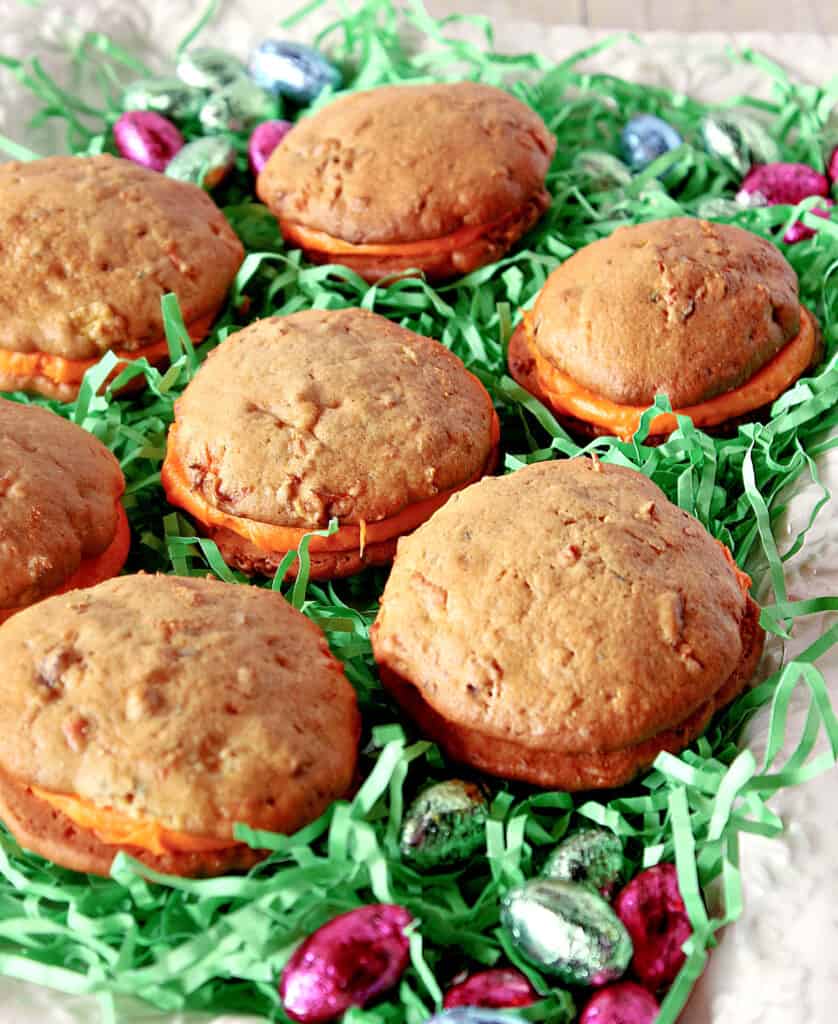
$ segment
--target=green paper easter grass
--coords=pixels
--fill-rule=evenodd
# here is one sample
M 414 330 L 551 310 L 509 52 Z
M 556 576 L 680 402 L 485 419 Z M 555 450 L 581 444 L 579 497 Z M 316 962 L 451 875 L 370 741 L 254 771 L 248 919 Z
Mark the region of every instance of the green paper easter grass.
M 237 837 L 272 854 L 247 875 L 198 881 L 161 877 L 121 854 L 109 880 L 67 872 L 21 850 L 5 831 L 0 832 L 0 972 L 66 991 L 98 995 L 104 1022 L 122 1019 L 123 997 L 139 997 L 162 1010 L 245 1011 L 284 1021 L 275 983 L 296 941 L 336 914 L 371 900 L 403 902 L 418 919 L 411 936 L 411 965 L 397 990 L 371 1009 L 349 1011 L 347 1024 L 422 1024 L 439 1003 L 442 989 L 459 969 L 510 961 L 525 971 L 544 998 L 519 1013 L 526 1019 L 571 1024 L 583 994 L 563 991 L 519 956 L 497 924 L 500 894 L 538 871 L 555 843 L 568 831 L 594 822 L 613 830 L 624 842 L 625 877 L 662 860 L 674 860 L 694 932 L 684 967 L 664 1001 L 659 1024 L 674 1024 L 721 927 L 735 920 L 743 907 L 737 838 L 744 832 L 776 836 L 783 826 L 766 801 L 777 791 L 831 768 L 838 754 L 838 726 L 817 661 L 838 639 L 833 625 L 794 660 L 738 700 L 681 756 L 662 755 L 644 779 L 621 791 L 599 795 L 544 792 L 494 781 L 485 852 L 461 866 L 420 874 L 399 859 L 399 830 L 406 805 L 426 781 L 464 774 L 397 717 L 374 671 L 368 635 L 385 577 L 381 569 L 332 585 L 309 584 L 307 543 L 302 542 L 296 581 L 264 580 L 323 627 L 358 694 L 365 722 L 361 789 L 293 837 L 262 833 L 238 825 Z M 818 478 L 816 457 L 836 446 L 838 378 L 838 223 L 815 218 L 808 199 L 798 209 L 721 207 L 723 218 L 777 241 L 796 218 L 819 230 L 817 237 L 784 250 L 799 275 L 802 299 L 821 318 L 828 355 L 821 367 L 778 399 L 769 422 L 743 426 L 732 439 L 710 439 L 684 418 L 668 442 L 654 449 L 642 445 L 655 411 L 670 409 L 665 397 L 658 399 L 631 443 L 601 438 L 580 449 L 549 412 L 505 375 L 505 348 L 520 308 L 530 305 L 552 269 L 575 250 L 625 224 L 698 211 L 708 199 L 731 199 L 739 183 L 731 167 L 700 149 L 698 124 L 711 109 L 688 97 L 578 70 L 578 60 L 615 43 L 612 39 L 557 65 L 537 55 L 503 56 L 493 51 L 490 24 L 478 17 L 430 18 L 416 0 L 400 12 L 390 0 L 365 0 L 317 37 L 343 69 L 351 90 L 393 81 L 470 77 L 508 86 L 540 112 L 560 142 L 548 183 L 556 201 L 544 220 L 511 256 L 436 290 L 420 279 L 367 285 L 347 268 L 309 266 L 298 251 L 286 251 L 273 219 L 254 199 L 245 159 L 246 137 L 232 137 L 240 157 L 232 176 L 213 193 L 248 250 L 226 309 L 204 347 L 194 350 L 171 296 L 162 305 L 172 365 L 163 373 L 141 360 L 99 394 L 116 361 L 109 355 L 88 373 L 77 402 L 68 406 L 37 399 L 91 431 L 118 455 L 128 482 L 125 502 L 135 535 L 128 569 L 214 575 L 234 585 L 256 585 L 226 566 L 214 544 L 164 501 L 159 474 L 174 402 L 209 349 L 255 316 L 360 305 L 444 341 L 489 388 L 502 419 L 507 471 L 538 460 L 586 453 L 642 470 L 732 549 L 738 562 L 769 582 L 775 602 L 762 612 L 765 629 L 784 639 L 803 617 L 838 611 L 838 597 L 788 602 L 781 568 L 804 544 L 806 530 L 780 554 L 771 532 L 796 480 L 812 480 L 822 492 L 808 526 L 831 496 Z M 108 130 L 119 113 L 119 83 L 148 71 L 100 34 L 88 33 L 76 44 L 73 91 L 51 80 L 37 62 L 1 61 L 42 100 L 37 123 L 56 118 L 66 127 L 68 148 L 81 154 L 114 150 Z M 735 56 L 759 67 L 775 82 L 773 102 L 735 96 L 728 105 L 762 120 L 783 158 L 823 165 L 822 139 L 838 87 L 799 86 L 774 65 L 751 52 Z M 618 162 L 618 133 L 627 116 L 643 112 L 659 114 L 676 126 L 686 143 L 633 178 Z M 784 763 L 775 763 L 784 745 L 790 700 L 800 686 L 808 688 L 811 703 L 803 732 Z M 759 709 L 769 709 L 769 741 L 763 763 L 736 744 L 744 724 Z M 703 895 L 714 881 L 722 887 L 724 910 L 711 913 Z M 16 159 L 36 156 L 19 142 L 0 139 L 0 146 Z M 422 50 L 411 53 L 401 42 L 406 26 L 425 40 Z M 118 387 L 141 374 L 148 387 L 127 399 Z M 212 10 L 207 9 L 177 51 L 194 41 Z M 484 33 L 481 46 L 458 37 L 463 27 Z M 287 22 L 295 23 L 322 4 L 317 0 Z M 198 125 L 185 123 L 186 140 L 198 136 Z M 75 98 L 93 87 L 98 100 Z

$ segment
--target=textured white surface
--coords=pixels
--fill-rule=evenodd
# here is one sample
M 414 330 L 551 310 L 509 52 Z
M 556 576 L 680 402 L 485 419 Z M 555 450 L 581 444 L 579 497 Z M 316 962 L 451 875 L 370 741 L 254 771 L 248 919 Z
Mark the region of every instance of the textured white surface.
M 834 771 L 799 788 L 781 792 L 772 805 L 788 824 L 786 834 L 779 840 L 743 837 L 741 862 L 747 905 L 742 919 L 725 933 L 682 1019 L 683 1024 L 834 1024 L 838 1017 L 838 835 L 833 809 L 838 791 L 838 778 Z M 723 52 L 729 44 L 759 48 L 810 81 L 824 82 L 834 74 L 838 44 L 836 37 L 708 34 L 686 37 L 670 33 L 644 35 L 644 46 L 628 43 L 598 59 L 598 67 L 638 81 L 660 83 L 714 101 L 745 93 L 767 95 L 766 80 L 752 67 L 730 61 Z M 197 5 L 183 0 L 149 0 L 141 5 L 123 0 L 61 0 L 39 11 L 10 0 L 0 0 L 0 52 L 10 55 L 42 54 L 48 68 L 61 71 L 67 39 L 88 28 L 104 32 L 157 68 L 163 70 L 167 52 L 195 21 Z M 575 27 L 547 26 L 520 18 L 521 5 L 508 0 L 486 0 L 482 10 L 495 17 L 498 46 L 509 51 L 537 50 L 559 59 L 606 34 Z M 794 599 L 838 593 L 838 518 L 830 508 L 823 511 L 804 548 L 787 566 L 788 595 Z M 99 1012 L 91 1001 L 59 996 L 31 985 L 0 978 L 0 1020 L 6 1024 L 95 1024 Z M 203 38 L 243 54 L 254 44 L 276 30 L 276 22 L 298 5 L 280 1 L 270 7 L 255 0 L 220 3 L 220 13 Z M 128 1024 L 242 1024 L 257 1018 L 159 1015 L 142 1005 L 122 1004 L 118 1019 Z M 0 131 L 22 140 L 22 125 L 33 111 L 26 96 L 3 75 Z M 780 528 L 782 536 L 795 537 L 820 493 L 811 486 L 799 489 Z M 806 646 L 828 624 L 823 620 L 806 623 L 789 646 L 787 655 Z M 759 757 L 764 749 L 768 718 L 764 713 L 754 718 L 747 740 Z M 834 492 L 838 487 L 838 452 L 819 465 L 825 482 Z M 832 652 L 823 667 L 828 676 L 834 699 L 838 702 L 838 652 Z M 806 692 L 799 691 L 789 726 L 794 734 L 805 720 Z M 59 144 L 55 137 L 44 136 L 31 143 L 42 150 Z M 457 7 L 456 0 L 433 0 L 434 13 Z M 312 19 L 320 24 L 332 19 L 334 7 Z M 312 22 L 295 33 L 301 39 L 310 38 Z

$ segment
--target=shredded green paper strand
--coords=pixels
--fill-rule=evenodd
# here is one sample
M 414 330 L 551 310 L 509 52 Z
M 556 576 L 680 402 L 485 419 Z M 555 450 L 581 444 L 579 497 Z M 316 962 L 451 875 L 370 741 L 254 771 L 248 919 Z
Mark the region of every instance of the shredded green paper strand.
M 78 875 L 22 851 L 6 831 L 0 832 L 0 972 L 72 993 L 97 994 L 104 1022 L 119 1020 L 122 997 L 140 997 L 161 1010 L 242 1011 L 284 1021 L 276 986 L 282 966 L 300 938 L 340 912 L 373 900 L 403 903 L 418 919 L 411 936 L 411 964 L 398 989 L 372 1008 L 347 1012 L 346 1024 L 422 1024 L 441 1003 L 441 988 L 461 969 L 510 961 L 525 971 L 544 998 L 519 1013 L 528 1020 L 570 1024 L 586 994 L 565 992 L 520 958 L 499 926 L 499 897 L 538 870 L 550 849 L 567 831 L 594 822 L 613 830 L 624 842 L 625 877 L 662 860 L 674 860 L 693 929 L 685 964 L 664 1002 L 658 1024 L 674 1024 L 722 927 L 735 920 L 743 908 L 737 837 L 745 832 L 776 836 L 783 825 L 766 801 L 780 788 L 802 782 L 831 767 L 838 756 L 838 725 L 817 660 L 838 640 L 838 625 L 718 716 L 707 733 L 678 757 L 664 753 L 641 782 L 600 799 L 489 781 L 493 796 L 484 852 L 454 870 L 418 873 L 401 861 L 397 837 L 406 805 L 423 783 L 463 773 L 398 718 L 374 671 L 368 635 L 386 574 L 380 569 L 328 586 L 309 584 L 306 542 L 302 543 L 297 580 L 285 588 L 282 571 L 268 583 L 323 628 L 358 692 L 365 723 L 361 789 L 351 802 L 338 802 L 320 819 L 291 838 L 237 827 L 237 838 L 273 852 L 247 875 L 198 881 L 159 876 L 120 853 L 109 879 Z M 285 251 L 273 217 L 253 200 L 243 136 L 232 136 L 240 155 L 236 172 L 214 195 L 248 250 L 223 316 L 199 354 L 192 349 L 173 296 L 162 307 L 173 365 L 163 374 L 141 361 L 124 370 L 103 396 L 97 393 L 116 362 L 110 354 L 89 372 L 73 406 L 37 400 L 87 428 L 118 454 L 128 482 L 126 504 L 135 538 L 128 569 L 214 575 L 230 583 L 256 585 L 225 565 L 216 548 L 165 502 L 158 476 L 173 404 L 208 349 L 255 316 L 361 304 L 448 345 L 487 386 L 501 415 L 508 471 L 532 461 L 588 453 L 644 471 L 731 549 L 739 563 L 770 582 L 775 602 L 763 612 L 763 626 L 783 639 L 802 617 L 838 611 L 838 597 L 788 601 L 782 564 L 802 548 L 805 530 L 781 556 L 771 533 L 796 479 L 812 480 L 822 491 L 811 520 L 830 497 L 818 478 L 817 458 L 836 446 L 838 414 L 838 224 L 807 213 L 812 205 L 734 210 L 720 203 L 721 217 L 780 243 L 799 276 L 802 299 L 821 319 L 828 354 L 820 368 L 776 401 L 770 422 L 744 425 L 733 438 L 712 439 L 681 417 L 679 429 L 659 448 L 642 445 L 654 412 L 670 408 L 660 397 L 630 444 L 602 437 L 580 450 L 547 410 L 505 375 L 505 346 L 520 309 L 530 304 L 552 269 L 575 250 L 624 224 L 707 210 L 707 199 L 731 199 L 738 184 L 735 172 L 699 146 L 698 124 L 709 108 L 683 95 L 577 69 L 579 62 L 613 40 L 557 65 L 537 55 L 507 56 L 494 52 L 489 22 L 462 16 L 433 21 L 416 0 L 399 9 L 391 0 L 363 0 L 312 41 L 330 51 L 353 89 L 410 79 L 448 80 L 466 77 L 508 87 L 540 113 L 560 142 L 548 184 L 555 198 L 550 212 L 513 255 L 438 289 L 418 279 L 369 286 L 345 267 L 311 267 L 297 251 Z M 113 151 L 110 127 L 119 114 L 120 82 L 151 72 L 101 34 L 87 33 L 76 44 L 72 87 L 51 80 L 37 60 L 0 62 L 42 101 L 35 127 L 52 118 L 63 123 L 71 153 Z M 761 119 L 783 158 L 823 166 L 825 131 L 838 94 L 838 77 L 824 89 L 800 85 L 756 53 L 734 55 L 757 66 L 774 82 L 774 102 L 733 96 L 728 104 Z M 686 143 L 634 177 L 613 161 L 625 119 L 640 112 L 657 113 L 678 128 Z M 762 763 L 736 743 L 744 723 L 759 708 L 770 708 L 768 750 Z M 789 703 L 800 686 L 809 689 L 809 711 L 803 733 L 783 764 Z M 779 240 L 797 218 L 820 230 L 814 238 L 787 248 Z M 722 916 L 711 916 L 704 894 L 715 881 L 724 893 Z M 148 382 L 140 396 L 114 397 L 118 387 L 139 374 Z M 0 147 L 19 160 L 35 156 L 21 143 L 2 139 Z M 461 26 L 482 32 L 482 45 L 462 41 Z M 210 7 L 181 46 L 189 44 L 213 12 Z M 316 0 L 285 24 L 295 24 L 322 4 Z M 99 102 L 77 98 L 94 84 Z M 200 134 L 195 123 L 185 127 L 187 140 Z M 423 45 L 407 49 L 405 32 Z

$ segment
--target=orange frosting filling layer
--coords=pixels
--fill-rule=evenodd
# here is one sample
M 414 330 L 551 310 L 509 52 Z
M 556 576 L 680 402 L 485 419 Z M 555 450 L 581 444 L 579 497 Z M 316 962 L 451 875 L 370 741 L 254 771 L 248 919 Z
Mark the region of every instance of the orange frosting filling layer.
M 173 852 L 211 852 L 229 849 L 240 844 L 235 840 L 196 836 L 186 833 L 168 829 L 154 819 L 136 819 L 110 808 L 102 808 L 83 798 L 73 795 L 57 794 L 31 784 L 29 788 L 35 796 L 63 814 L 80 827 L 92 831 L 100 841 L 108 845 L 140 847 L 158 856 Z
M 23 353 L 0 348 L 0 372 L 21 377 L 41 376 L 59 384 L 80 384 L 86 371 L 98 362 L 98 358 L 76 360 L 41 352 Z M 164 339 L 131 352 L 123 350 L 114 350 L 115 354 L 122 362 L 126 363 L 145 357 L 153 364 L 164 360 L 169 355 L 168 342 Z M 214 319 L 214 313 L 195 321 L 186 328 L 193 342 L 198 343 L 205 337 Z
M 677 429 L 676 414 L 688 415 L 697 427 L 714 426 L 751 412 L 773 401 L 798 379 L 811 363 L 817 347 L 817 334 L 811 314 L 802 306 L 800 332 L 745 383 L 738 387 L 699 404 L 679 409 L 670 414 L 660 414 L 652 420 L 650 434 L 667 434 Z M 525 312 L 524 321 L 528 348 L 535 364 L 538 383 L 556 410 L 608 430 L 622 439 L 630 439 L 636 431 L 645 408 L 616 403 L 584 387 L 567 374 L 552 365 L 538 350 L 533 342 L 531 315 Z
M 355 244 L 344 241 L 319 230 L 311 229 L 290 221 L 280 220 L 280 228 L 285 239 L 305 249 L 334 255 L 359 256 L 382 256 L 399 257 L 432 255 L 464 249 L 485 235 L 523 217 L 526 209 L 521 209 L 495 221 L 473 227 L 464 228 L 445 236 L 413 242 Z
M 215 508 L 199 493 L 192 489 L 174 449 L 173 440 L 178 426 L 174 423 L 170 429 L 165 460 L 161 472 L 161 479 L 169 502 L 184 509 L 205 526 L 226 528 L 247 540 L 262 551 L 276 553 L 297 549 L 304 536 L 311 533 L 311 529 L 272 525 L 229 514 Z M 333 535 L 326 537 L 311 537 L 309 552 L 335 552 L 361 550 L 368 545 L 392 539 L 414 529 L 424 522 L 455 493 L 479 479 L 485 473 L 485 467 L 478 474 L 456 487 L 419 502 L 408 505 L 397 515 L 375 522 L 341 525 Z M 499 443 L 499 422 L 496 414 L 492 408 L 492 453 L 488 462 L 492 462 Z
M 130 546 L 131 536 L 127 517 L 121 502 L 117 502 L 117 523 L 114 537 L 110 545 L 99 555 L 82 560 L 77 570 L 48 596 L 56 596 L 77 589 L 90 587 L 118 575 L 126 560 Z M 0 609 L 0 624 L 23 608 L 18 607 L 9 609 Z

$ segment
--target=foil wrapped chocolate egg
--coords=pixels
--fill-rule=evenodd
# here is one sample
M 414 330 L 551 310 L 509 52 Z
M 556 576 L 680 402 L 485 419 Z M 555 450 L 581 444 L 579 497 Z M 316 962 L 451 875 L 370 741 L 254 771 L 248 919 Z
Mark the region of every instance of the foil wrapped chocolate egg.
M 548 857 L 542 872 L 543 877 L 568 881 L 586 883 L 597 889 L 608 898 L 618 884 L 623 864 L 622 844 L 614 833 L 605 829 L 582 829 L 561 841 Z
M 324 1022 L 336 1019 L 352 1007 L 363 1007 L 396 984 L 406 968 L 409 960 L 409 940 L 404 931 L 413 919 L 405 908 L 394 904 L 374 904 L 360 907 L 336 917 L 309 936 L 295 951 L 282 972 L 279 991 L 284 1011 L 292 1020 L 303 1022 Z
M 204 130 L 211 133 L 247 131 L 259 122 L 271 118 L 276 112 L 276 103 L 273 98 L 247 78 L 242 76 L 212 94 L 205 102 L 199 111 L 199 119 Z
M 338 88 L 341 83 L 341 73 L 321 54 L 312 48 L 289 41 L 266 39 L 251 54 L 248 67 L 251 76 L 258 85 L 276 95 L 284 95 L 301 104 L 311 103 L 327 86 Z
M 464 1006 L 490 1008 L 507 1008 L 527 1006 L 538 1000 L 538 995 L 524 974 L 512 968 L 495 968 L 472 974 L 463 981 L 453 986 L 446 992 L 443 1005 L 447 1008 Z
M 699 130 L 703 144 L 708 153 L 720 159 L 740 175 L 745 175 L 753 164 L 769 163 L 777 160 L 779 153 L 777 145 L 762 125 L 754 119 L 727 114 L 715 113 L 702 119 Z
M 259 174 L 276 148 L 282 141 L 293 126 L 291 122 L 285 120 L 273 119 L 260 124 L 253 130 L 248 143 L 248 155 L 250 168 L 254 175 Z
M 113 130 L 115 144 L 120 155 L 140 165 L 159 172 L 164 170 L 172 158 L 184 145 L 183 137 L 175 125 L 164 117 L 152 111 L 131 111 L 122 114 L 115 123 Z
M 127 111 L 151 111 L 175 120 L 181 120 L 197 117 L 199 111 L 206 99 L 206 93 L 202 90 L 194 88 L 175 78 L 136 80 L 126 87 L 122 96 L 122 108 Z
M 593 995 L 584 1008 L 579 1019 L 579 1024 L 653 1024 L 657 1019 L 660 1008 L 656 999 L 643 987 L 631 981 L 622 981 L 601 989 Z
M 460 1007 L 445 1010 L 428 1019 L 427 1024 L 526 1024 L 525 1019 L 518 1014 L 484 1008 Z
M 760 194 L 768 205 L 795 205 L 809 196 L 828 196 L 830 189 L 828 180 L 824 175 L 807 165 L 799 163 L 771 163 L 754 167 L 743 180 L 740 191 L 750 195 Z
M 653 115 L 644 114 L 633 117 L 623 128 L 620 138 L 620 144 L 623 157 L 632 171 L 639 172 L 660 156 L 675 149 L 683 143 L 681 135 L 664 120 Z
M 614 909 L 630 935 L 633 946 L 632 971 L 643 985 L 654 991 L 665 988 L 672 982 L 684 962 L 683 943 L 690 937 L 692 930 L 678 884 L 676 867 L 672 864 L 663 863 L 642 871 L 624 887 L 614 902 Z
M 485 824 L 488 814 L 488 807 L 484 796 L 477 784 L 455 779 L 432 785 L 419 794 L 409 807 L 402 827 L 400 844 L 403 856 L 418 868 L 423 870 L 462 861 L 479 849 L 485 841 Z
M 185 145 L 172 159 L 166 168 L 165 174 L 170 177 L 211 189 L 220 183 L 234 166 L 235 160 L 235 150 L 228 140 L 220 136 L 197 139 Z
M 246 74 L 243 63 L 233 55 L 220 49 L 202 47 L 185 51 L 177 62 L 176 73 L 180 80 L 190 86 L 210 92 L 222 89 Z
M 626 928 L 603 897 L 587 885 L 552 879 L 533 879 L 509 891 L 503 899 L 501 909 L 501 923 L 510 935 L 517 949 L 532 963 L 568 984 L 594 986 L 603 985 L 622 976 L 632 958 L 632 943 Z

